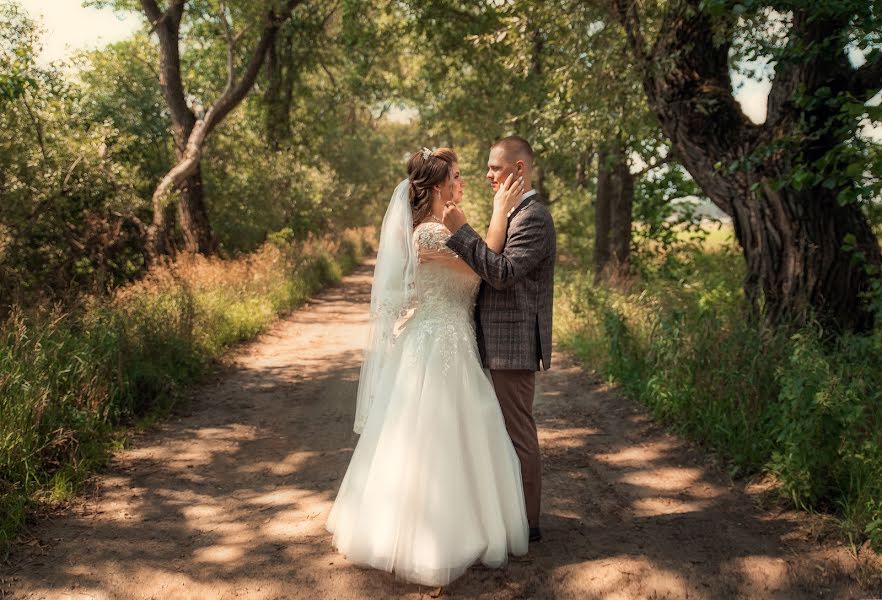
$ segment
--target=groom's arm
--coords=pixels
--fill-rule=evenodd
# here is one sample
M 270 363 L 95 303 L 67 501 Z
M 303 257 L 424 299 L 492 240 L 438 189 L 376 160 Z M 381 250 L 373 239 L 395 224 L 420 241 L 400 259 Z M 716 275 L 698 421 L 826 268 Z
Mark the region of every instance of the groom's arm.
M 493 287 L 501 290 L 510 287 L 535 268 L 540 261 L 547 255 L 549 235 L 553 235 L 549 221 L 551 216 L 539 214 L 528 215 L 511 231 L 501 254 L 492 251 L 470 225 L 464 223 L 447 241 L 447 246 L 455 252 L 485 281 Z

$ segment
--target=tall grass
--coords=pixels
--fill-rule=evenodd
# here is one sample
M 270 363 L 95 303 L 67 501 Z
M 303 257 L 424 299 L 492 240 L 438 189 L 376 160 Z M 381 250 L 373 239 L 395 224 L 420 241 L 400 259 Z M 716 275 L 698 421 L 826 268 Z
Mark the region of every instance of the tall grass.
M 877 550 L 882 550 L 882 337 L 879 333 L 830 339 L 816 326 L 808 326 L 792 334 L 761 331 L 746 317 L 741 289 L 743 267 L 740 256 L 724 250 L 716 252 L 698 252 L 672 276 L 649 278 L 624 291 L 595 287 L 588 275 L 571 268 L 559 274 L 558 293 L 563 300 L 556 315 L 559 339 L 587 365 L 620 385 L 625 393 L 647 405 L 657 417 L 692 439 L 710 447 L 728 460 L 733 475 L 767 472 L 776 476 L 779 491 L 799 507 L 836 513 L 848 537 L 856 544 L 869 540 Z
M 281 240 L 264 245 L 258 252 L 233 260 L 192 258 L 152 271 L 145 279 L 119 290 L 111 300 L 93 301 L 72 312 L 15 310 L 0 326 L 0 557 L 6 554 L 34 502 L 61 500 L 73 493 L 83 476 L 105 460 L 121 426 L 140 419 L 155 418 L 171 407 L 181 387 L 196 380 L 229 345 L 255 336 L 280 313 L 300 305 L 310 294 L 349 271 L 371 247 L 370 231 L 350 229 L 337 239 L 314 239 L 296 245 Z

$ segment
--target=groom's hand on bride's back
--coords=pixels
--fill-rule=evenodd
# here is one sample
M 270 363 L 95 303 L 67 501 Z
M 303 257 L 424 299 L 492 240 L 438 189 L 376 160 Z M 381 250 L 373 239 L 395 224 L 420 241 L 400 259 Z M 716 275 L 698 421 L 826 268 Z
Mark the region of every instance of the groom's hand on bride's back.
M 444 226 L 453 234 L 468 222 L 464 213 L 461 208 L 452 202 L 448 202 L 445 206 L 442 215 L 442 219 Z

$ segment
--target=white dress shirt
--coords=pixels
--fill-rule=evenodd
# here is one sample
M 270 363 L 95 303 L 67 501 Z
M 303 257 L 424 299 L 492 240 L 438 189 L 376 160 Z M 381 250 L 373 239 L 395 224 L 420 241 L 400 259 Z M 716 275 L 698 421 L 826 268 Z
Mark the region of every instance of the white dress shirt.
M 510 218 L 513 213 L 523 204 L 526 199 L 534 195 L 538 194 L 538 190 L 532 189 L 524 193 L 521 197 L 519 202 L 516 206 L 509 210 L 507 214 L 507 218 Z

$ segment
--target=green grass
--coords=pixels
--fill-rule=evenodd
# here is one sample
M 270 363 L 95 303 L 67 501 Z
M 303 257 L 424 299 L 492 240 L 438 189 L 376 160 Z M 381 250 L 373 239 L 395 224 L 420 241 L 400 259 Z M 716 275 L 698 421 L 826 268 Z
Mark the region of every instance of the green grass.
M 882 550 L 882 334 L 827 339 L 815 325 L 790 334 L 761 331 L 746 317 L 741 286 L 743 263 L 736 253 L 701 251 L 679 265 L 673 274 L 648 278 L 626 291 L 597 288 L 588 275 L 571 268 L 559 273 L 558 297 L 563 299 L 556 316 L 558 340 L 585 364 L 620 386 L 625 394 L 647 405 L 658 419 L 725 458 L 734 476 L 768 472 L 776 477 L 781 494 L 799 507 L 836 514 L 853 545 L 869 540 L 877 550 Z
M 166 417 L 183 387 L 197 381 L 230 345 L 254 337 L 283 312 L 296 308 L 318 289 L 334 281 L 357 264 L 370 247 L 369 233 L 349 231 L 339 240 L 312 240 L 301 244 L 271 243 L 252 255 L 233 260 L 195 258 L 153 271 L 143 280 L 118 291 L 112 300 L 92 301 L 71 312 L 16 310 L 0 327 L 0 557 L 6 555 L 17 534 L 24 528 L 35 504 L 65 501 L 75 495 L 84 476 L 104 464 L 111 450 L 122 445 L 127 428 L 148 426 Z

